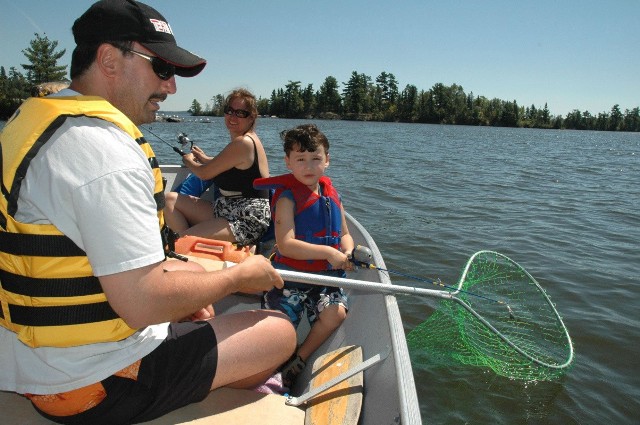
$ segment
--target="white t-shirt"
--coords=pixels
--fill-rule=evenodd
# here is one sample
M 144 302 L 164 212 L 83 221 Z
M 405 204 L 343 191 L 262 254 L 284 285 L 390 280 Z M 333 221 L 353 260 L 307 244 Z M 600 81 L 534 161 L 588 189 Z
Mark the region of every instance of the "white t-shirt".
M 52 223 L 86 252 L 96 276 L 107 275 L 142 267 L 162 261 L 164 254 L 157 221 L 156 204 L 153 197 L 154 180 L 149 162 L 135 141 L 116 126 L 104 120 L 85 117 L 74 117 L 67 119 L 31 162 L 19 195 L 17 220 L 29 223 Z M 167 337 L 168 323 L 148 327 L 121 341 L 66 348 L 43 347 L 34 349 L 19 341 L 14 333 L 0 326 L 0 390 L 15 391 L 20 393 L 49 394 L 73 390 L 102 380 L 153 351 Z M 65 90 L 57 95 L 75 95 L 71 90 Z

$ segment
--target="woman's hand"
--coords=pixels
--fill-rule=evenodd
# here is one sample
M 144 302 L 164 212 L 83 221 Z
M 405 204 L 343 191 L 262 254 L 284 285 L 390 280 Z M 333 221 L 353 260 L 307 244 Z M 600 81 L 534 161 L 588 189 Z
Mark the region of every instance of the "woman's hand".
M 200 165 L 196 160 L 193 153 L 187 153 L 181 157 L 184 165 L 190 168 L 200 166 Z
M 205 153 L 202 149 L 195 145 L 191 148 L 191 152 L 196 161 L 202 164 L 206 164 L 214 158 L 205 154 Z

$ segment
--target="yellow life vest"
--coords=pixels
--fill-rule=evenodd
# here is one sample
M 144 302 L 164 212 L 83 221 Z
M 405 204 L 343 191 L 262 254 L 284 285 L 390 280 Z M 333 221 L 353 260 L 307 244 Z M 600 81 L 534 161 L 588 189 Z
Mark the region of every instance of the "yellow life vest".
M 112 122 L 136 140 L 150 162 L 155 178 L 154 196 L 156 200 L 160 230 L 164 228 L 163 210 L 164 200 L 162 176 L 154 153 L 137 127 L 122 113 L 101 97 L 75 96 L 71 97 L 31 98 L 22 104 L 0 134 L 1 171 L 2 177 L 0 206 L 0 325 L 16 333 L 21 341 L 32 347 L 50 346 L 63 347 L 122 340 L 135 332 L 111 308 L 98 280 L 94 275 L 85 252 L 53 225 L 23 223 L 15 220 L 21 183 L 25 178 L 30 162 L 67 118 L 82 116 L 92 117 Z

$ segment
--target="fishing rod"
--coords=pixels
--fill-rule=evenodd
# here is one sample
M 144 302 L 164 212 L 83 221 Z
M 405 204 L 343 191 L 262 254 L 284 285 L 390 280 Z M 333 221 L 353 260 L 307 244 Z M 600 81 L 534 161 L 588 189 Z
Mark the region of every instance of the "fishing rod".
M 169 146 L 177 153 L 182 156 L 186 155 L 186 152 L 168 142 L 158 135 L 152 131 L 150 127 L 145 129 L 153 135 L 158 139 L 163 142 Z M 193 146 L 193 142 L 188 137 L 186 133 L 180 133 L 177 135 L 177 139 L 180 145 L 184 147 L 190 144 L 190 151 Z

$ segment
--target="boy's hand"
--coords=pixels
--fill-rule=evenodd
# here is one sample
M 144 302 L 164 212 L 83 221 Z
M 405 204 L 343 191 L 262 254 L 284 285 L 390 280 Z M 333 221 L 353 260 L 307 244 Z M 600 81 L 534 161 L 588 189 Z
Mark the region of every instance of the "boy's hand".
M 351 251 L 345 252 L 345 254 L 347 258 L 347 263 L 343 269 L 349 271 L 354 270 L 354 264 L 352 260 L 353 253 L 352 249 Z
M 352 270 L 352 265 L 348 258 L 346 254 L 336 249 L 330 248 L 333 251 L 327 260 L 332 266 L 335 269 Z

